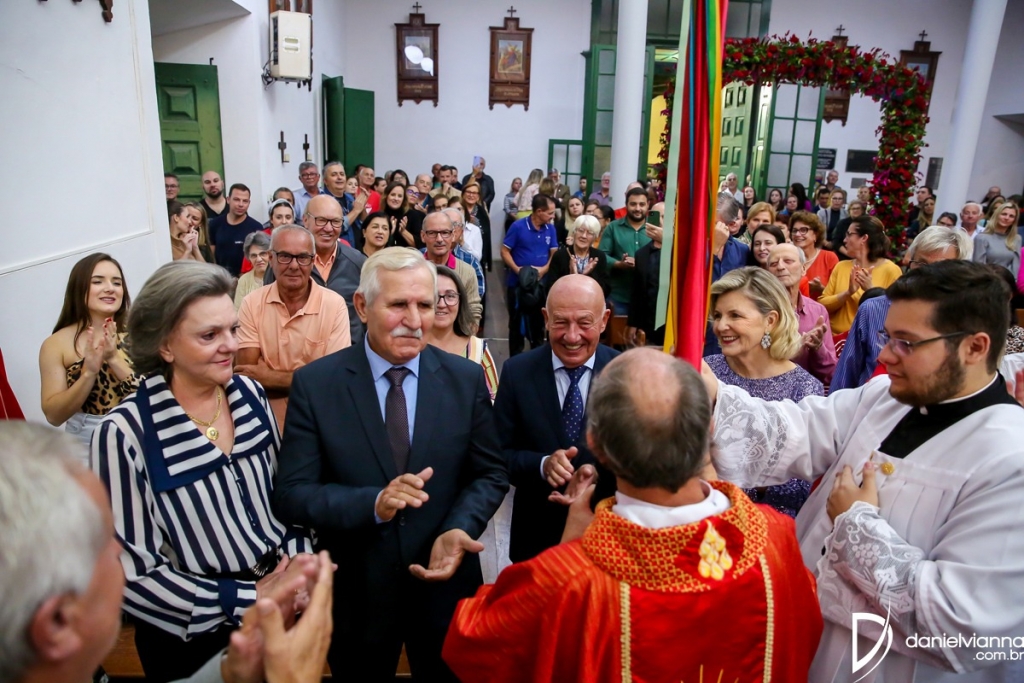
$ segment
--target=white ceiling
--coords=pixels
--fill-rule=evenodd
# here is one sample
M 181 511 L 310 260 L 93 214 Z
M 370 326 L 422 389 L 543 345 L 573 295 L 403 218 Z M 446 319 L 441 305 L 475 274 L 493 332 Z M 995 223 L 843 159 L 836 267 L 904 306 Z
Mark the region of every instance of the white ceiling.
M 159 36 L 224 20 L 244 16 L 250 12 L 232 0 L 149 0 L 151 31 L 152 36 Z

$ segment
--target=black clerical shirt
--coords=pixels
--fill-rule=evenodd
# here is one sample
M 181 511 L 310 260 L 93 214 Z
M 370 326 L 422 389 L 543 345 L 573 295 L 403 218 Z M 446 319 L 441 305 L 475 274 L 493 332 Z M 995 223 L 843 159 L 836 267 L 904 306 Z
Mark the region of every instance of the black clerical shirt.
M 969 397 L 927 406 L 912 408 L 898 423 L 880 445 L 879 450 L 887 455 L 902 459 L 931 438 L 965 418 L 982 409 L 1001 404 L 1019 405 L 1007 391 L 1005 380 L 997 373 L 995 379 L 983 390 Z

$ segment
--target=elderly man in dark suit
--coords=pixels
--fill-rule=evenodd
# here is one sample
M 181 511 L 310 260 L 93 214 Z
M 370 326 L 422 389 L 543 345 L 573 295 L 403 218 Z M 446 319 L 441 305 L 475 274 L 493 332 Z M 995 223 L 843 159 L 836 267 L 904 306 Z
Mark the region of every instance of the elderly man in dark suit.
M 458 600 L 473 595 L 482 581 L 477 553 L 484 548 L 477 539 L 509 489 L 506 467 L 499 450 L 491 403 L 480 365 L 426 345 L 424 333 L 432 327 L 436 297 L 436 268 L 414 250 L 395 247 L 380 251 L 367 260 L 355 298 L 356 311 L 368 328 L 363 342 L 308 364 L 294 373 L 274 501 L 280 519 L 316 529 L 321 547 L 333 551 L 339 567 L 335 581 L 334 636 L 328 659 L 336 679 L 356 681 L 392 681 L 404 642 L 415 678 L 426 681 L 455 681 L 440 655 L 448 625 Z
M 314 235 L 316 252 L 311 276 L 314 282 L 339 294 L 345 299 L 348 308 L 350 332 L 352 344 L 356 345 L 363 339 L 364 327 L 356 313 L 353 298 L 360 281 L 360 273 L 367 256 L 339 240 L 344 218 L 339 202 L 329 195 L 323 193 L 308 200 L 302 220 L 304 226 Z M 264 277 L 264 285 L 275 281 L 273 270 L 268 268 Z
M 501 446 L 509 467 L 510 481 L 516 488 L 513 504 L 509 556 L 514 563 L 524 561 L 559 543 L 567 516 L 566 496 L 574 496 L 577 481 L 570 481 L 581 466 L 589 464 L 600 473 L 594 501 L 610 495 L 616 490 L 614 476 L 598 464 L 585 441 L 585 407 L 591 381 L 618 352 L 598 343 L 610 316 L 601 288 L 594 279 L 584 275 L 572 274 L 561 278 L 552 286 L 543 312 L 549 336 L 549 343 L 508 360 L 503 367 L 495 404 Z

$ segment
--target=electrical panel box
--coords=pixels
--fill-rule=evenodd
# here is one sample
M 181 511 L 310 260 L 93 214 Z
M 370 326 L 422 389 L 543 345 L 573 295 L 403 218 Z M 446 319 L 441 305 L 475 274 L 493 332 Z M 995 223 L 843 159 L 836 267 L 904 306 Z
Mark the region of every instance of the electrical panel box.
M 270 14 L 270 75 L 275 79 L 304 81 L 311 78 L 311 50 L 312 34 L 311 15 L 302 12 L 277 11 Z

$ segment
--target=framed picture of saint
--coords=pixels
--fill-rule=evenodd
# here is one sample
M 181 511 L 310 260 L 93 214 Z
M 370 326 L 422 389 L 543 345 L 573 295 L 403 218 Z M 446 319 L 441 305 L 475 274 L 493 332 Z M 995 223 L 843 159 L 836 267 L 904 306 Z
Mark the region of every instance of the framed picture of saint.
M 496 103 L 510 107 L 514 104 L 522 104 L 528 111 L 530 80 L 532 40 L 533 28 L 520 28 L 518 17 L 505 18 L 503 27 L 490 27 L 491 35 L 489 105 L 492 110 Z
M 437 107 L 438 97 L 438 77 L 439 67 L 438 34 L 439 24 L 426 24 L 424 15 L 420 13 L 411 13 L 407 24 L 396 24 L 396 48 L 397 92 L 399 107 L 405 100 L 412 100 L 416 103 L 429 100 Z

